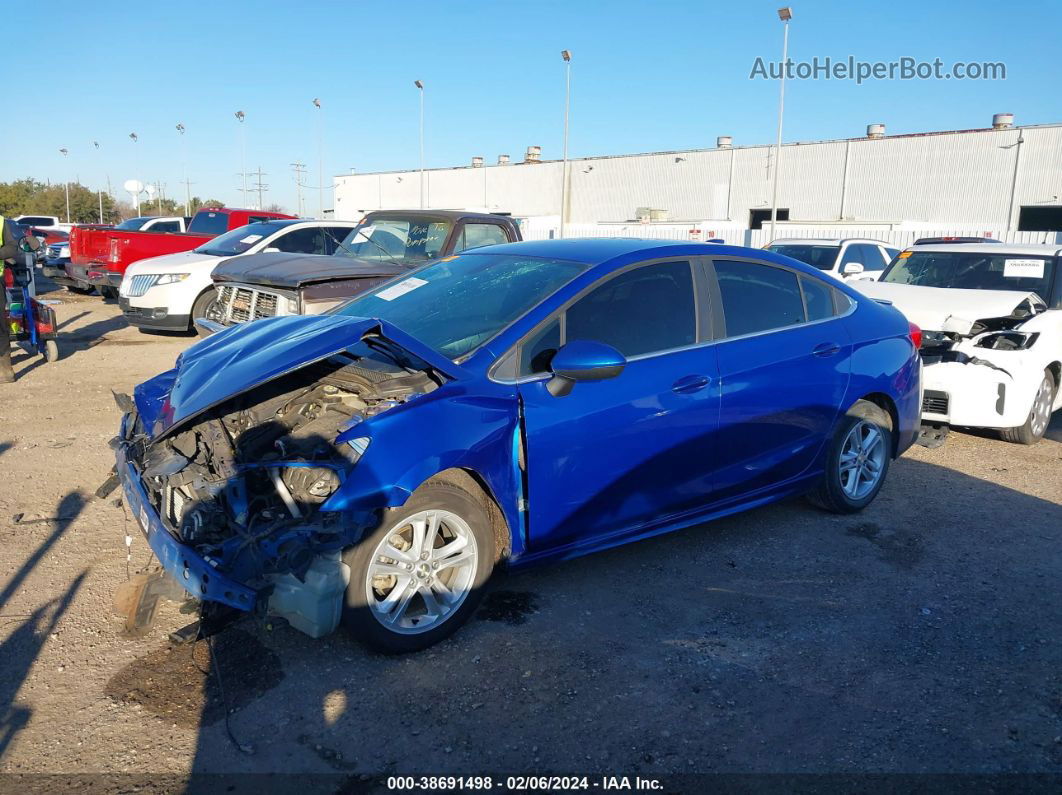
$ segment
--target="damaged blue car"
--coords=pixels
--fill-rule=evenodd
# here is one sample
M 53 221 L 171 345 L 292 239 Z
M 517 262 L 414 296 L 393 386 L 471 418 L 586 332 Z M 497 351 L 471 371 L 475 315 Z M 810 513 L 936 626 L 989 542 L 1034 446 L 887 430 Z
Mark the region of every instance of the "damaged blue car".
M 187 349 L 172 369 L 138 386 L 132 398 L 118 396 L 125 413 L 114 446 L 127 504 L 139 522 L 168 579 L 200 602 L 202 635 L 245 613 L 279 615 L 309 635 L 322 636 L 342 623 L 371 646 L 391 652 L 423 649 L 451 633 L 471 615 L 494 569 L 581 555 L 801 494 L 832 512 L 857 512 L 876 498 L 893 460 L 917 439 L 921 405 L 917 331 L 893 308 L 875 302 L 797 261 L 759 250 L 721 245 L 623 239 L 541 241 L 487 247 L 424 265 L 324 315 L 271 318 L 227 329 Z

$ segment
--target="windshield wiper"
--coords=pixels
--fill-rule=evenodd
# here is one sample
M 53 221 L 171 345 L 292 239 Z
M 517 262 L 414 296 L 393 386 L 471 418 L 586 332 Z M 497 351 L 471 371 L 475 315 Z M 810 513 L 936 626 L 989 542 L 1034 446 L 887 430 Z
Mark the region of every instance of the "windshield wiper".
M 363 229 L 358 229 L 357 234 L 361 236 L 373 245 L 393 262 L 400 265 L 406 264 L 397 258 L 392 254 L 378 242 L 373 240 L 371 236 L 365 234 Z M 358 258 L 355 254 L 341 242 L 336 239 L 330 232 L 326 230 L 326 234 L 343 249 L 353 258 Z

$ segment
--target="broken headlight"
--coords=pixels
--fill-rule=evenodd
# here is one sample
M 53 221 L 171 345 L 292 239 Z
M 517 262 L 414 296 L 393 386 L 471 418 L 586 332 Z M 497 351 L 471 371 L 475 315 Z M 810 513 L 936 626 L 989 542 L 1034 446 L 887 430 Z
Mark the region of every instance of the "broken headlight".
M 1005 331 L 993 332 L 983 336 L 975 343 L 975 347 L 997 350 L 1025 350 L 1029 348 L 1035 343 L 1039 336 L 1039 332 L 1025 332 L 1009 330 Z

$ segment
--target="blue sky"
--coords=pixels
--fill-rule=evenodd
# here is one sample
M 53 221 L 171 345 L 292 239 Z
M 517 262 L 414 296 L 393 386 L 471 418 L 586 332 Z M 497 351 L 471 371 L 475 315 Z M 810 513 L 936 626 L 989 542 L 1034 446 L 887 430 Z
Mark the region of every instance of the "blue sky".
M 755 58 L 779 59 L 783 29 L 774 12 L 781 2 L 644 2 L 581 0 L 533 2 L 286 2 L 86 3 L 54 0 L 17 35 L 30 36 L 24 56 L 5 57 L 7 83 L 25 87 L 36 113 L 21 123 L 8 118 L 0 181 L 26 176 L 59 181 L 75 176 L 95 188 L 109 177 L 116 190 L 129 177 L 166 182 L 168 194 L 183 198 L 181 145 L 174 125 L 183 122 L 192 193 L 239 203 L 240 144 L 234 110 L 246 111 L 247 168 L 266 171 L 267 201 L 296 205 L 292 161 L 308 163 L 308 184 L 317 185 L 317 136 L 312 98 L 321 97 L 326 185 L 332 174 L 417 167 L 417 77 L 426 83 L 427 166 L 466 165 L 472 156 L 521 155 L 528 144 L 541 145 L 546 160 L 561 156 L 564 78 L 560 49 L 573 50 L 571 156 L 583 156 L 714 146 L 716 135 L 731 134 L 736 145 L 769 143 L 775 138 L 777 83 L 748 78 Z M 1008 75 L 1004 81 L 790 81 L 786 88 L 785 141 L 861 136 L 869 122 L 884 122 L 890 134 L 987 126 L 994 112 L 1013 112 L 1019 124 L 1062 122 L 1057 43 L 1062 24 L 1062 3 L 1052 0 L 1010 3 L 848 2 L 794 0 L 789 57 L 876 60 L 1004 61 Z M 307 211 L 317 210 L 317 192 L 310 190 Z M 17 15 L 7 14 L 7 31 L 16 32 Z

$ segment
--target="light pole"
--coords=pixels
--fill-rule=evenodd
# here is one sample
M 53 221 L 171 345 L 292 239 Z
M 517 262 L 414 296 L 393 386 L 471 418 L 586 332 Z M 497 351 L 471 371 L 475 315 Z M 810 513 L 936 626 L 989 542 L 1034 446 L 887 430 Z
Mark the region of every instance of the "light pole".
M 775 150 L 772 196 L 772 203 L 770 237 L 769 243 L 775 239 L 775 228 L 777 217 L 777 197 L 780 160 L 780 150 L 782 139 L 784 104 L 784 96 L 787 56 L 789 23 L 792 18 L 792 11 L 790 7 L 782 7 L 777 13 L 784 26 L 780 84 L 777 136 Z
M 245 119 L 245 113 L 241 110 L 237 110 L 234 115 L 239 123 L 241 140 L 241 166 L 242 188 L 243 199 L 246 203 L 247 191 L 246 154 L 246 139 L 244 123 Z
M 568 146 L 570 102 L 571 68 L 571 51 L 566 49 L 561 51 L 561 55 L 565 63 L 566 81 L 565 107 L 563 149 L 561 197 L 560 238 L 565 238 L 565 226 L 568 209 Z
M 426 186 L 425 179 L 424 150 L 424 83 L 419 79 L 414 81 L 414 84 L 419 91 L 420 113 L 419 127 L 420 155 L 420 208 L 424 210 L 426 203 L 426 197 L 425 190 Z
M 70 212 L 69 185 L 69 181 L 67 178 L 64 182 L 66 206 L 66 222 L 71 223 Z M 65 148 L 60 148 L 59 151 L 63 156 L 65 161 L 68 155 L 68 150 Z M 66 171 L 66 167 L 64 164 L 64 171 Z
M 104 221 L 103 214 L 102 189 L 98 188 L 99 217 L 99 223 L 102 225 Z M 99 142 L 94 140 L 93 145 L 96 151 L 98 151 L 100 147 Z
M 182 122 L 178 122 L 176 128 L 180 137 L 181 154 L 183 178 L 186 192 L 185 211 L 186 216 L 190 216 L 190 184 L 188 180 L 187 169 L 187 162 L 184 136 L 186 129 Z
M 319 202 L 318 218 L 323 220 L 323 191 L 324 187 L 323 182 L 323 130 L 321 110 L 322 107 L 319 98 L 314 98 L 312 102 L 315 108 L 319 111 L 316 115 L 316 119 L 319 168 L 318 184 Z
M 142 190 L 142 186 L 139 180 L 139 175 L 137 165 L 137 159 L 134 154 L 134 169 L 137 174 L 135 181 L 140 186 L 135 194 L 136 214 L 139 218 L 140 214 L 140 191 Z M 129 137 L 135 146 L 139 138 L 135 132 L 130 132 Z

